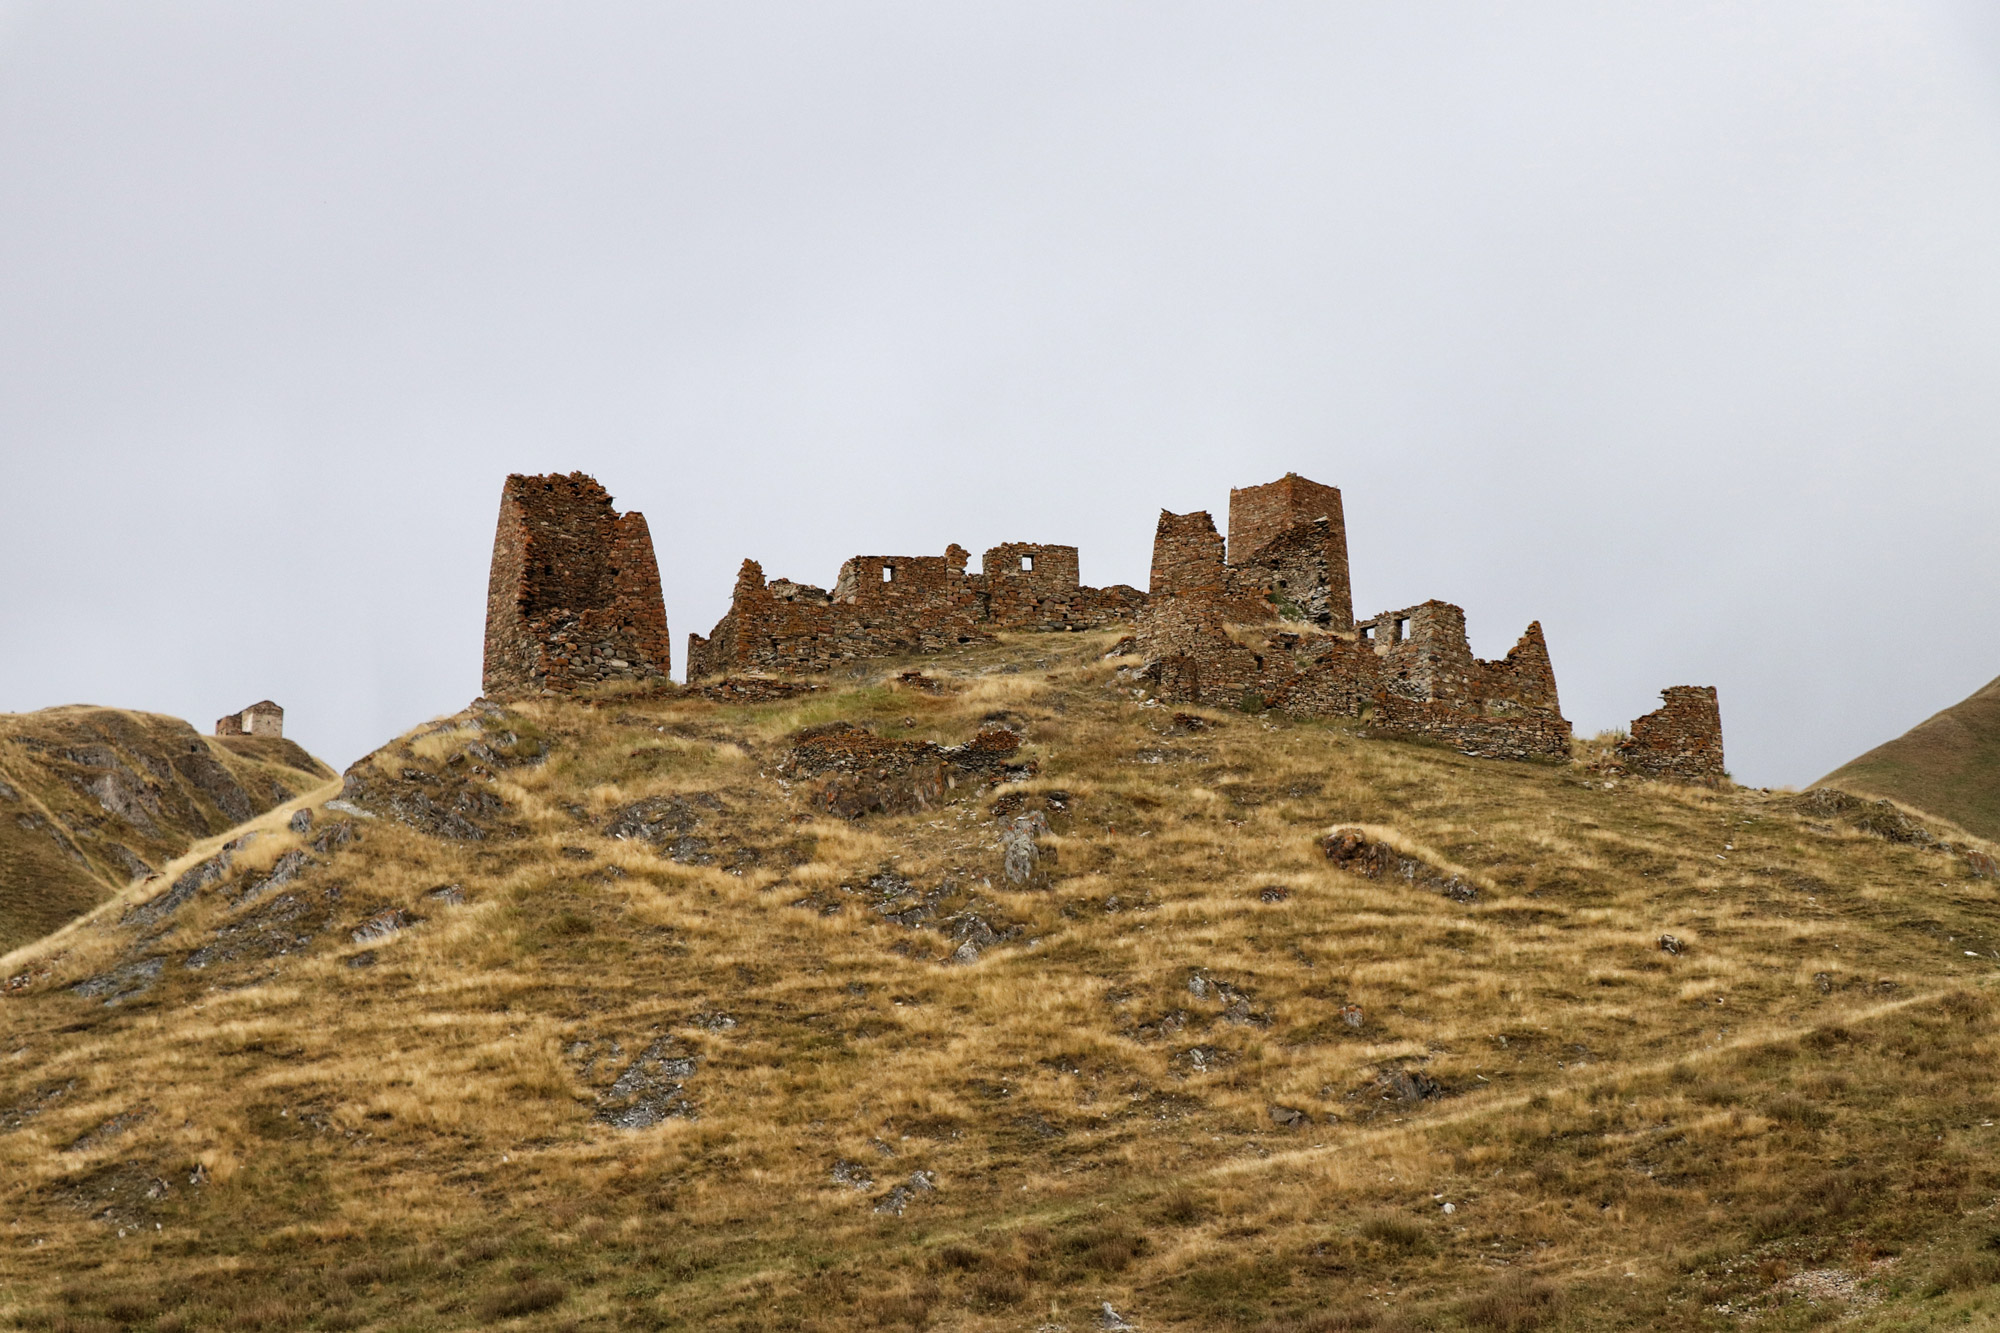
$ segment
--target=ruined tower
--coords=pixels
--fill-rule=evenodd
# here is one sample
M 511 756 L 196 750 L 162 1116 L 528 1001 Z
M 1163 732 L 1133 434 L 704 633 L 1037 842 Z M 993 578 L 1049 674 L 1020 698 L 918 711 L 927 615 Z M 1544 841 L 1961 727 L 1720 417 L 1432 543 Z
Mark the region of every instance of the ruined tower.
M 1716 687 L 1676 686 L 1662 690 L 1663 707 L 1632 721 L 1627 739 L 1617 745 L 1617 752 L 1629 770 L 1643 775 L 1712 784 L 1725 778 L 1723 735 Z
M 618 514 L 608 493 L 592 477 L 579 473 L 509 476 L 504 484 L 489 581 L 483 683 L 488 696 L 541 692 L 563 693 L 605 681 L 665 678 L 670 670 L 670 643 L 657 566 L 646 521 L 641 513 Z
M 1351 630 L 1354 624 L 1346 537 L 1340 490 L 1291 473 L 1272 483 L 1231 490 L 1227 555 L 1231 567 L 1263 566 L 1272 573 L 1272 600 L 1289 611 L 1285 618 L 1305 619 L 1337 631 Z

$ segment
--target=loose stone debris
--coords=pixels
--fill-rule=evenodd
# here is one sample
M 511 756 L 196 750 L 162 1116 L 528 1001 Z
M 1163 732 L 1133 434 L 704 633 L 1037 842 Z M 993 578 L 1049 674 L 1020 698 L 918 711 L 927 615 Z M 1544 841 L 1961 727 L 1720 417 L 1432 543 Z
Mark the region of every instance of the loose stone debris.
M 912 1172 L 906 1181 L 893 1186 L 874 1207 L 873 1211 L 878 1214 L 902 1216 L 908 1205 L 920 1196 L 936 1192 L 935 1174 L 924 1169 Z
M 671 1038 L 654 1039 L 599 1098 L 600 1106 L 594 1119 L 617 1128 L 633 1130 L 648 1128 L 670 1118 L 696 1120 L 697 1111 L 684 1092 L 684 1082 L 695 1073 L 697 1057 L 673 1053 Z
M 401 909 L 391 908 L 378 913 L 352 931 L 350 937 L 353 943 L 360 944 L 372 943 L 389 938 L 415 923 L 416 919 Z

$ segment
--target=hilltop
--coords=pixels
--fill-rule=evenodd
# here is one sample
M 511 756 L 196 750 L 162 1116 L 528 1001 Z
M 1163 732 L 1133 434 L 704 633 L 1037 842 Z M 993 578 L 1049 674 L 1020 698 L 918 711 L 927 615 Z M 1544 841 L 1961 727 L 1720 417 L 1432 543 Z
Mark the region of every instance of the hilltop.
M 0 952 L 40 937 L 209 838 L 330 780 L 334 774 L 292 741 L 263 736 L 202 737 L 184 720 L 155 714 L 90 706 L 68 706 L 0 716 Z
M 341 799 L 290 801 L 0 966 L 0 1322 L 41 1329 L 875 1328 L 1490 1329 L 1957 1326 L 2000 1310 L 1992 982 L 2000 957 L 2000 904 L 1977 838 L 1853 800 L 1626 778 L 1605 746 L 1544 762 L 1503 762 L 1371 733 L 1369 721 L 1160 703 L 1111 631 L 993 635 L 956 653 L 861 662 L 810 680 L 608 684 L 567 696 L 484 702 L 403 736 L 350 769 Z
M 1988 838 L 2000 838 L 2000 680 L 1994 680 L 1959 703 L 1936 714 L 1902 735 L 1850 761 L 1815 784 L 1880 798 L 1889 798 L 1933 813 Z

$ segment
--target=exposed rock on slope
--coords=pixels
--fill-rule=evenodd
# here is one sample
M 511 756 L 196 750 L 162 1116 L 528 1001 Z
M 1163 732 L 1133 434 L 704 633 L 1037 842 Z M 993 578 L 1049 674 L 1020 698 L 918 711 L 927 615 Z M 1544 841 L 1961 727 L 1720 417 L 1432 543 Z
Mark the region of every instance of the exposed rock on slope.
M 870 812 L 909 813 L 935 806 L 963 781 L 991 781 L 1031 775 L 1032 767 L 1012 765 L 1021 739 L 1005 726 L 987 725 L 964 745 L 942 746 L 929 742 L 888 739 L 875 735 L 869 728 L 850 722 L 834 722 L 806 729 L 792 738 L 794 744 L 779 767 L 780 776 L 811 781 L 806 794 L 813 805 L 844 818 L 858 818 Z
M 325 782 L 334 774 L 292 741 L 262 737 L 205 737 L 179 718 L 107 708 L 71 706 L 0 717 L 0 953 L 39 937 L 186 851 L 193 843 L 232 827 Z
M 1953 821 L 1980 837 L 2000 839 L 2000 679 L 1996 679 L 1959 703 L 1931 717 L 1904 734 L 1852 760 L 1816 783 L 1874 797 L 1887 797 Z
M 515 834 L 506 801 L 493 790 L 493 778 L 502 770 L 541 759 L 544 747 L 531 726 L 520 716 L 481 700 L 465 713 L 432 725 L 366 756 L 347 769 L 337 806 L 368 817 L 387 816 L 432 836 L 458 842 L 478 842 Z

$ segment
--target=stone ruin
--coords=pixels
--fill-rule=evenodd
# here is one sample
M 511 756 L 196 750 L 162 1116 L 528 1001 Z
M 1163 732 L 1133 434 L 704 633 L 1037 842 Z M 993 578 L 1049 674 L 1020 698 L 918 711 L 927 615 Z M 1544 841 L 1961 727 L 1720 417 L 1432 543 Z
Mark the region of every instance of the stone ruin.
M 808 673 L 825 671 L 842 661 L 907 652 L 934 652 L 990 640 L 996 632 L 1086 630 L 1131 621 L 1145 597 L 1128 585 L 1097 589 L 1080 585 L 1077 547 L 1008 542 L 985 551 L 979 574 L 968 573 L 969 552 L 953 543 L 942 556 L 855 556 L 844 563 L 832 591 L 783 579 L 767 581 L 759 563 L 746 559 L 739 573 L 730 610 L 707 636 L 689 635 L 688 680 L 746 672 Z
M 666 680 L 670 670 L 670 641 L 657 566 L 646 521 L 641 513 L 618 514 L 609 495 L 591 476 L 575 474 L 509 475 L 504 485 L 489 582 L 483 679 L 487 696 L 572 692 L 578 687 L 616 681 Z
M 1338 490 L 1292 475 L 1274 484 L 1232 491 L 1228 550 L 1207 513 L 1161 514 L 1156 531 L 1151 592 L 1138 618 L 1134 652 L 1147 660 L 1142 672 L 1165 702 L 1274 708 L 1304 716 L 1365 718 L 1376 733 L 1431 738 L 1474 756 L 1515 759 L 1567 757 L 1570 740 L 1541 627 L 1534 622 L 1504 659 L 1489 663 L 1471 655 L 1461 608 L 1436 600 L 1354 623 Z
M 831 590 L 766 576 L 754 559 L 741 566 L 729 611 L 707 636 L 689 635 L 687 678 L 707 691 L 829 671 L 842 662 L 985 643 L 1001 632 L 1090 630 L 1132 622 L 1132 649 L 1145 663 L 1133 670 L 1163 702 L 1278 709 L 1298 716 L 1360 719 L 1376 734 L 1430 739 L 1475 756 L 1510 759 L 1567 758 L 1571 743 L 1541 625 L 1533 622 L 1503 659 L 1485 662 L 1471 654 L 1462 608 L 1437 600 L 1355 621 L 1340 490 L 1291 473 L 1272 483 L 1231 490 L 1227 540 L 1206 512 L 1159 514 L 1147 594 L 1127 586 L 1085 587 L 1075 546 L 1006 543 L 985 551 L 978 574 L 968 572 L 969 552 L 954 543 L 938 556 L 855 556 L 843 564 Z M 665 679 L 670 665 L 666 618 L 648 532 L 641 514 L 619 515 L 594 479 L 576 474 L 507 478 L 489 588 L 484 687 L 489 695 L 566 692 L 607 681 Z M 1678 687 L 1666 692 L 1666 707 L 1635 722 L 1620 752 L 1631 771 L 1705 782 L 1722 774 L 1721 732 L 1713 690 Z
M 223 716 L 215 723 L 215 736 L 234 736 L 245 735 L 282 739 L 284 710 L 274 702 L 266 700 L 251 705 L 237 713 Z
M 1717 691 L 1714 687 L 1676 686 L 1662 690 L 1663 707 L 1632 721 L 1628 737 L 1616 746 L 1618 757 L 1628 772 L 1650 777 L 1675 779 L 1692 782 L 1715 782 L 1725 778 L 1723 740 Z

